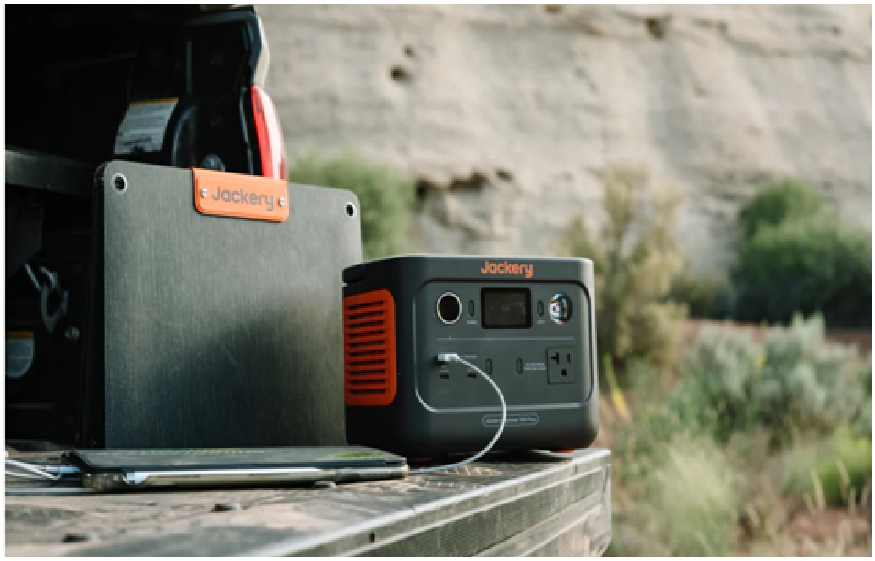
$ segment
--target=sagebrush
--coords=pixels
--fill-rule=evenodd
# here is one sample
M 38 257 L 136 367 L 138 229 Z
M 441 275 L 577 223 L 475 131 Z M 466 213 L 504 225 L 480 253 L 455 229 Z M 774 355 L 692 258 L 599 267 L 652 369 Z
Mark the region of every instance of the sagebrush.
M 687 315 L 686 306 L 665 300 L 673 279 L 684 263 L 684 253 L 676 231 L 677 215 L 682 198 L 675 192 L 666 191 L 655 193 L 650 186 L 647 173 L 627 168 L 616 167 L 606 170 L 603 180 L 603 206 L 606 216 L 604 224 L 598 231 L 592 230 L 590 218 L 582 214 L 573 219 L 565 234 L 565 244 L 570 255 L 590 258 L 594 261 L 597 320 L 597 347 L 599 352 L 617 358 L 648 357 L 664 365 L 674 357 L 681 336 L 680 323 Z
M 704 328 L 680 365 L 683 378 L 669 400 L 668 409 L 691 423 L 710 427 L 718 440 L 725 441 L 732 433 L 768 430 L 776 445 L 780 445 L 796 434 L 828 435 L 838 427 L 849 426 L 859 418 L 867 404 L 862 381 L 871 365 L 863 362 L 855 348 L 826 343 L 824 322 L 818 315 L 806 320 L 797 315 L 788 329 L 770 329 L 762 343 L 754 342 L 749 334 L 713 327 Z

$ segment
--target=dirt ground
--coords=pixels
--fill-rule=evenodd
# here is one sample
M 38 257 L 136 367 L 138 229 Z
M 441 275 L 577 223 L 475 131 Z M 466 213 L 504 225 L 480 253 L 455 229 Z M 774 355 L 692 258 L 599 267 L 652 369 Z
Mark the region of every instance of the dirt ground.
M 865 509 L 850 512 L 847 508 L 812 509 L 795 498 L 781 498 L 776 506 L 783 513 L 770 517 L 778 523 L 766 529 L 760 521 L 760 528 L 754 528 L 748 516 L 740 516 L 739 531 L 739 554 L 746 556 L 823 556 L 854 557 L 861 556 L 872 557 L 872 512 L 871 501 Z

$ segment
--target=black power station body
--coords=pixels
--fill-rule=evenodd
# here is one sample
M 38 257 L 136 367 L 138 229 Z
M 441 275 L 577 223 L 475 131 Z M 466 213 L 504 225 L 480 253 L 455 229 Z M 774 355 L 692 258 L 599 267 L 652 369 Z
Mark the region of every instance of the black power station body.
M 456 353 L 491 376 L 501 390 L 507 403 L 506 427 L 494 450 L 542 449 L 560 451 L 590 446 L 598 434 L 598 397 L 596 359 L 593 262 L 584 258 L 514 258 L 432 255 L 404 255 L 355 265 L 344 270 L 344 330 L 346 430 L 349 443 L 370 445 L 414 458 L 478 451 L 493 437 L 501 420 L 501 405 L 493 388 L 474 371 L 459 363 L 444 364 L 438 361 L 438 353 Z

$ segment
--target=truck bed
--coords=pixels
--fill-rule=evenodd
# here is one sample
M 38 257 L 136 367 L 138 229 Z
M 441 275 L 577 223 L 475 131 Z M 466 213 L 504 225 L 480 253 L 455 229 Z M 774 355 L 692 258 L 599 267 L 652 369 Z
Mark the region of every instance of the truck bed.
M 70 496 L 6 496 L 6 556 L 218 556 L 233 555 L 256 556 L 292 555 L 319 556 L 517 556 L 538 555 L 561 556 L 602 555 L 611 539 L 610 474 L 610 451 L 589 448 L 565 455 L 542 452 L 505 455 L 443 472 L 389 481 L 326 485 L 321 488 L 289 488 L 89 494 Z M 52 463 L 51 453 L 11 455 L 24 461 Z M 6 477 L 6 489 L 33 487 L 33 482 Z

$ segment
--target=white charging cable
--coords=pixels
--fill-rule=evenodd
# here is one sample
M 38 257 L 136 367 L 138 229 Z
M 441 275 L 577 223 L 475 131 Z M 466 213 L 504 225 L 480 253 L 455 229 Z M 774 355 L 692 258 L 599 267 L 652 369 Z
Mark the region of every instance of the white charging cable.
M 463 359 L 457 353 L 439 353 L 437 359 L 439 363 L 446 364 L 454 362 L 462 364 L 475 371 L 490 384 L 498 395 L 501 405 L 502 414 L 500 423 L 498 429 L 490 442 L 479 452 L 473 456 L 457 463 L 441 466 L 419 469 L 410 471 L 408 475 L 419 475 L 437 472 L 462 466 L 474 462 L 490 451 L 501 435 L 505 427 L 507 412 L 505 400 L 501 391 L 492 379 L 478 367 Z
M 6 465 L 14 466 L 32 473 L 22 473 L 5 470 L 5 475 L 15 477 L 30 479 L 41 479 L 58 480 L 62 477 L 62 473 L 52 474 L 34 465 L 8 458 L 5 459 Z

